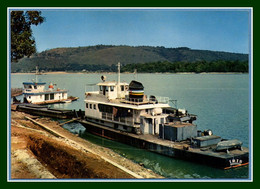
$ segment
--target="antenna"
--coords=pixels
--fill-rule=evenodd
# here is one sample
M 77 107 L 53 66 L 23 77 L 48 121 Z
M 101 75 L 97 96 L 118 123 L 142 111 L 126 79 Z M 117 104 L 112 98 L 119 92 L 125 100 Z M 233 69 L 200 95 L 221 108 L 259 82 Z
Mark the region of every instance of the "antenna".
M 117 88 L 117 96 L 119 99 L 120 95 L 120 62 L 118 62 L 118 75 Z
M 137 69 L 134 69 L 134 80 L 137 80 Z
M 35 79 L 36 84 L 38 81 L 38 72 L 39 74 L 38 66 L 36 66 Z
M 118 85 L 120 82 L 120 62 L 118 62 Z

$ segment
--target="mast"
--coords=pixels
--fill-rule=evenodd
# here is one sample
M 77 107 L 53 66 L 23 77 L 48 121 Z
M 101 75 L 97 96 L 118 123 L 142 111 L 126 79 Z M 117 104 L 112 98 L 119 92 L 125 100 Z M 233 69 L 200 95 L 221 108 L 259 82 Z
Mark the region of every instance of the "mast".
M 134 80 L 137 80 L 137 69 L 134 69 Z
M 38 66 L 36 66 L 35 79 L 36 84 L 38 81 L 38 75 L 39 73 Z
M 120 62 L 118 62 L 118 75 L 117 88 L 117 96 L 119 99 L 120 95 Z

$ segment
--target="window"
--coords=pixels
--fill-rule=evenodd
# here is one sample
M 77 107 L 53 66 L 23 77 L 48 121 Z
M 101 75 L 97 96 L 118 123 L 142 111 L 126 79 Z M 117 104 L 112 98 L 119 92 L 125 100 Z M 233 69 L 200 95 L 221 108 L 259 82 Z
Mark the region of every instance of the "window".
M 34 89 L 37 89 L 37 86 L 34 86 Z
M 51 93 L 50 96 L 50 100 L 53 100 L 54 98 L 54 93 Z
M 106 92 L 108 92 L 109 88 L 110 87 L 106 86 Z
M 49 99 L 49 94 L 45 94 L 45 100 L 49 100 L 50 98 Z
M 102 91 L 102 86 L 98 86 L 100 87 L 100 91 Z
M 161 118 L 161 124 L 165 123 L 164 122 L 164 118 Z
M 110 91 L 114 91 L 114 86 L 110 86 Z
M 96 104 L 95 105 L 94 103 L 93 108 L 96 109 Z
M 124 85 L 121 85 L 121 91 L 124 91 Z
M 92 109 L 92 104 L 88 104 L 90 105 L 90 109 Z
M 88 103 L 86 103 L 86 108 L 88 108 Z

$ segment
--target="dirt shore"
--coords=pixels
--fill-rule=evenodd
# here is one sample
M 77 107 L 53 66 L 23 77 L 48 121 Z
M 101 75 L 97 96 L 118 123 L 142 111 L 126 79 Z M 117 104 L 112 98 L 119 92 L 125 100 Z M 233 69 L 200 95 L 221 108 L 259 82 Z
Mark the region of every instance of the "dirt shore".
M 68 179 L 72 178 L 97 179 L 126 179 L 149 178 L 164 178 L 159 175 L 123 157 L 109 149 L 91 143 L 73 134 L 59 126 L 59 123 L 47 118 L 41 118 L 20 112 L 12 111 L 11 116 L 11 179 Z

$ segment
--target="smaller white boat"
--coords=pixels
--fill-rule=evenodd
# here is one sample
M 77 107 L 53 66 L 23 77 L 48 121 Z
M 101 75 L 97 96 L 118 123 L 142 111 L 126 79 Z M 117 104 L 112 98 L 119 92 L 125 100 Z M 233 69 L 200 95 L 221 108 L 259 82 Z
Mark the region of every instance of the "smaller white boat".
M 73 100 L 68 97 L 68 91 L 64 89 L 57 88 L 56 84 L 52 84 L 51 82 L 46 90 L 45 87 L 46 83 L 44 82 L 38 82 L 37 75 L 36 76 L 35 80 L 34 80 L 30 82 L 23 82 L 24 89 L 23 90 L 24 99 L 24 103 L 41 104 L 48 104 L 57 103 L 70 102 Z M 36 74 L 39 73 L 37 66 L 36 68 Z

